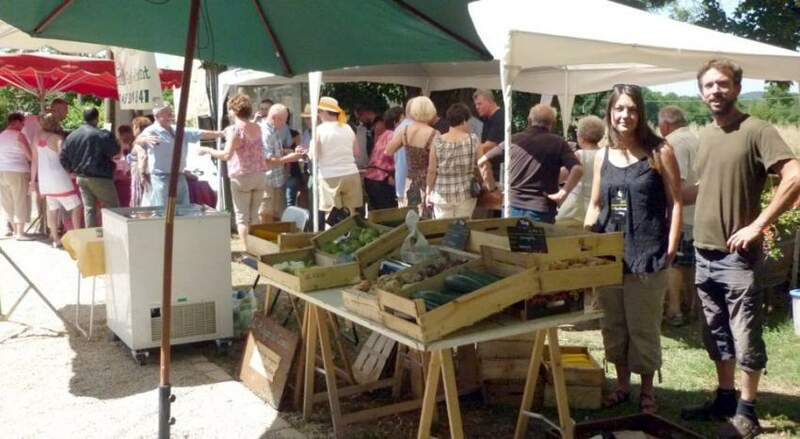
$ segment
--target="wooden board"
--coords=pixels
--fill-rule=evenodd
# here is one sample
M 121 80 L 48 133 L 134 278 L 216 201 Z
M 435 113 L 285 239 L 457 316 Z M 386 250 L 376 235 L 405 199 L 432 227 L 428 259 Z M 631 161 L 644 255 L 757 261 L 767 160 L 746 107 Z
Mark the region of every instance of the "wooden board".
M 571 409 L 595 410 L 602 408 L 602 387 L 594 386 L 586 386 L 571 384 L 567 384 L 567 399 Z M 547 383 L 544 388 L 544 398 L 543 402 L 545 407 L 556 407 L 554 389 L 552 383 Z
M 310 248 L 300 250 L 270 254 L 260 256 L 258 264 L 259 273 L 263 276 L 296 291 L 306 292 L 331 288 L 358 283 L 360 279 L 360 271 L 357 263 L 348 263 L 329 266 L 324 265 L 327 261 Z M 278 270 L 273 267 L 277 263 L 288 261 L 305 260 L 314 259 L 318 266 L 312 266 L 295 275 Z
M 381 376 L 391 355 L 395 348 L 397 342 L 376 332 L 372 332 L 363 345 L 353 365 L 353 373 L 357 383 L 362 384 L 377 381 Z
M 410 207 L 401 207 L 399 208 L 390 208 L 368 211 L 367 220 L 373 223 L 391 227 L 396 227 L 404 224 L 407 213 L 414 209 Z
M 269 318 L 256 314 L 253 321 L 251 330 L 248 334 L 244 353 L 240 367 L 239 376 L 244 385 L 274 408 L 278 410 L 288 377 L 292 362 L 300 338 L 294 333 L 284 328 L 277 322 Z
M 303 248 L 311 246 L 310 239 L 316 234 L 298 231 L 294 222 L 275 222 L 273 223 L 261 224 L 250 226 L 249 233 L 245 238 L 245 248 L 247 253 L 257 257 L 262 255 Z

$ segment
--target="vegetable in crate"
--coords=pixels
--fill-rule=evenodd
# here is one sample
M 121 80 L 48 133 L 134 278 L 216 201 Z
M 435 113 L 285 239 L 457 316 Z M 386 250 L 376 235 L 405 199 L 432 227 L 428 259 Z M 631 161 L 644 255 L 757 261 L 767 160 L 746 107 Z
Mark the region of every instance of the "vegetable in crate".
M 316 265 L 311 261 L 284 261 L 274 265 L 273 268 L 293 275 L 297 275 L 309 267 Z

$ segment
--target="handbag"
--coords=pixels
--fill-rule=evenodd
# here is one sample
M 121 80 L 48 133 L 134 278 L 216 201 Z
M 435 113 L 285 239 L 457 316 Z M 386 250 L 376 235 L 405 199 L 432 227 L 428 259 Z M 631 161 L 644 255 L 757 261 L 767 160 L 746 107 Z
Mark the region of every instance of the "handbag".
M 476 151 L 474 147 L 473 139 L 472 135 L 469 136 L 470 142 L 470 146 L 473 151 L 473 163 L 475 163 L 475 166 L 472 178 L 471 179 L 469 185 L 470 196 L 473 198 L 479 198 L 483 192 L 483 188 L 478 176 L 479 172 L 477 165 L 477 157 L 474 157 Z

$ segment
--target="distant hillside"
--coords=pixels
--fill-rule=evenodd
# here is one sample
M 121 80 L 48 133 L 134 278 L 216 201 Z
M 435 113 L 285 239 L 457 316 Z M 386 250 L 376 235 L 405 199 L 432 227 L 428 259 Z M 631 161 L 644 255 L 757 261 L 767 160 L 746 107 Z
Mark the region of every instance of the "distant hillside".
M 738 99 L 745 100 L 749 100 L 760 99 L 763 97 L 764 93 L 763 91 L 752 91 L 740 95 Z

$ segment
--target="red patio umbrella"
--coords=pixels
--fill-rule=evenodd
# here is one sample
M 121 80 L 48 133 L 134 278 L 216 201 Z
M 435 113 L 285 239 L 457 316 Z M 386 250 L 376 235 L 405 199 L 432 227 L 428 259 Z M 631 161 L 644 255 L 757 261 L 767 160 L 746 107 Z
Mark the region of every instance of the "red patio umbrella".
M 118 99 L 115 71 L 115 64 L 112 60 L 70 56 L 43 54 L 20 53 L 18 54 L 0 54 L 0 86 L 12 86 L 17 87 L 37 96 L 43 105 L 48 94 L 66 92 L 94 95 L 100 98 Z M 181 85 L 182 71 L 160 69 L 159 73 L 162 89 Z

